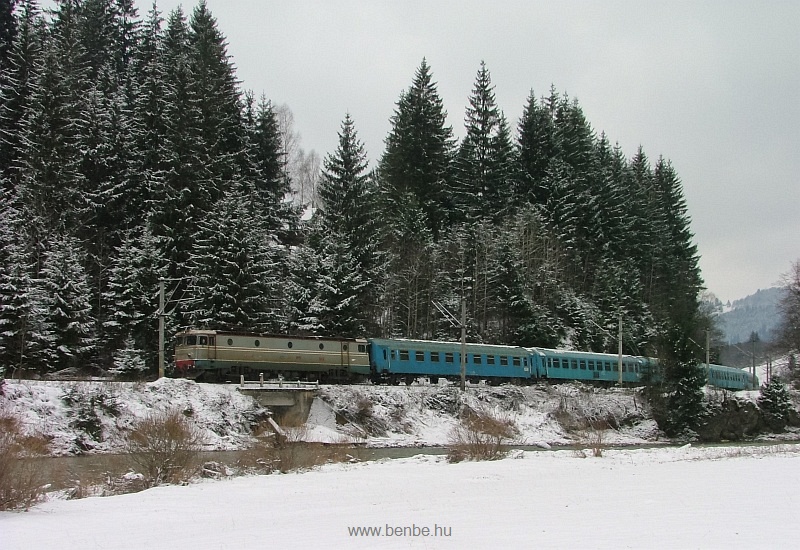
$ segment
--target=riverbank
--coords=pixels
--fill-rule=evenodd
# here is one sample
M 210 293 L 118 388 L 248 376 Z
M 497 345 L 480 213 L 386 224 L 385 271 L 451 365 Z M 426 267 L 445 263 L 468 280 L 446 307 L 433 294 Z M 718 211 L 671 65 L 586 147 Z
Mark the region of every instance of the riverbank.
M 463 395 L 454 385 L 383 386 L 321 386 L 307 419 L 289 419 L 284 426 L 294 440 L 376 447 L 447 447 L 465 409 L 482 411 L 512 423 L 515 431 L 506 444 L 544 447 L 589 444 L 634 446 L 665 442 L 640 391 L 635 388 L 602 388 L 576 383 L 492 387 L 480 384 L 469 387 Z M 234 451 L 248 448 L 253 442 L 253 434 L 262 429 L 271 412 L 237 390 L 235 385 L 204 384 L 182 379 L 163 379 L 149 383 L 101 382 L 7 381 L 0 399 L 0 413 L 16 417 L 25 433 L 40 436 L 48 442 L 48 452 L 53 456 L 120 453 L 133 424 L 151 412 L 178 410 L 200 430 L 205 451 Z M 753 403 L 759 392 L 722 393 L 712 389 L 708 400 L 733 399 Z M 771 439 L 800 437 L 795 430 L 782 435 L 761 435 Z

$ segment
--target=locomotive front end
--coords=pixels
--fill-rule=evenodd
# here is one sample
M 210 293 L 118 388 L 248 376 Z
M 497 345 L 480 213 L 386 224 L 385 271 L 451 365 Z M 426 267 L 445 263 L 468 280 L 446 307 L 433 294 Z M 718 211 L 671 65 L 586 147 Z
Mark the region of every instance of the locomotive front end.
M 193 379 L 198 378 L 205 370 L 209 368 L 215 356 L 216 346 L 216 335 L 214 331 L 190 330 L 176 334 L 174 352 L 174 363 L 177 376 Z

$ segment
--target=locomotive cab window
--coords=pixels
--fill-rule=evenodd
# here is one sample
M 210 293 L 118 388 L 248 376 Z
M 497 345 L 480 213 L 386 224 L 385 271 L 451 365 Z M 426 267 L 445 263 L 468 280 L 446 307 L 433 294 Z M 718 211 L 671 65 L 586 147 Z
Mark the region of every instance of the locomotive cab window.
M 175 345 L 178 346 L 184 345 L 183 344 L 183 337 L 179 337 L 181 336 L 175 338 Z
M 358 352 L 361 353 L 366 353 L 366 345 L 362 344 L 359 344 L 358 347 Z
M 211 346 L 215 346 L 215 337 L 213 336 L 209 336 L 208 341 L 208 345 Z
M 197 336 L 193 335 L 191 335 L 186 337 L 186 345 L 197 345 Z
M 207 336 L 200 336 L 199 339 L 199 345 L 204 346 L 208 345 L 208 340 Z

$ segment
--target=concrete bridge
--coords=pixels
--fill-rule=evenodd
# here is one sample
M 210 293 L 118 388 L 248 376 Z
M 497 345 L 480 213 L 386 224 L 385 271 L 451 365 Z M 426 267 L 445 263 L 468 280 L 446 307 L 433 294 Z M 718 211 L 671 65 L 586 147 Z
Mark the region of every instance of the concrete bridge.
M 319 383 L 297 382 L 292 382 L 280 380 L 274 381 L 263 381 L 263 374 L 258 382 L 246 381 L 242 378 L 237 389 L 241 393 L 252 397 L 261 405 L 270 409 L 279 425 L 300 425 L 307 420 L 314 399 L 318 393 Z

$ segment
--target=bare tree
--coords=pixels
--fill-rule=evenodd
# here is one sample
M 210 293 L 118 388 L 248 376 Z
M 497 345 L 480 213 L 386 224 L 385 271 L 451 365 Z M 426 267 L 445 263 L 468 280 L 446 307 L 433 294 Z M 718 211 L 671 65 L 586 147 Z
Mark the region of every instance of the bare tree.
M 281 138 L 281 144 L 284 168 L 284 175 L 290 182 L 297 162 L 297 156 L 299 151 L 300 135 L 295 129 L 294 115 L 287 104 L 281 104 L 275 108 L 275 113 Z
M 800 260 L 797 260 L 792 266 L 789 272 L 783 275 L 782 281 L 786 291 L 784 296 L 779 305 L 782 316 L 782 320 L 778 330 L 778 340 L 787 350 L 794 351 L 800 350 Z
M 310 205 L 313 207 L 318 207 L 318 199 L 317 192 L 320 176 L 321 160 L 318 154 L 312 149 L 307 155 L 302 149 L 299 149 L 295 171 L 292 178 L 293 185 L 293 189 L 297 202 L 303 206 Z

